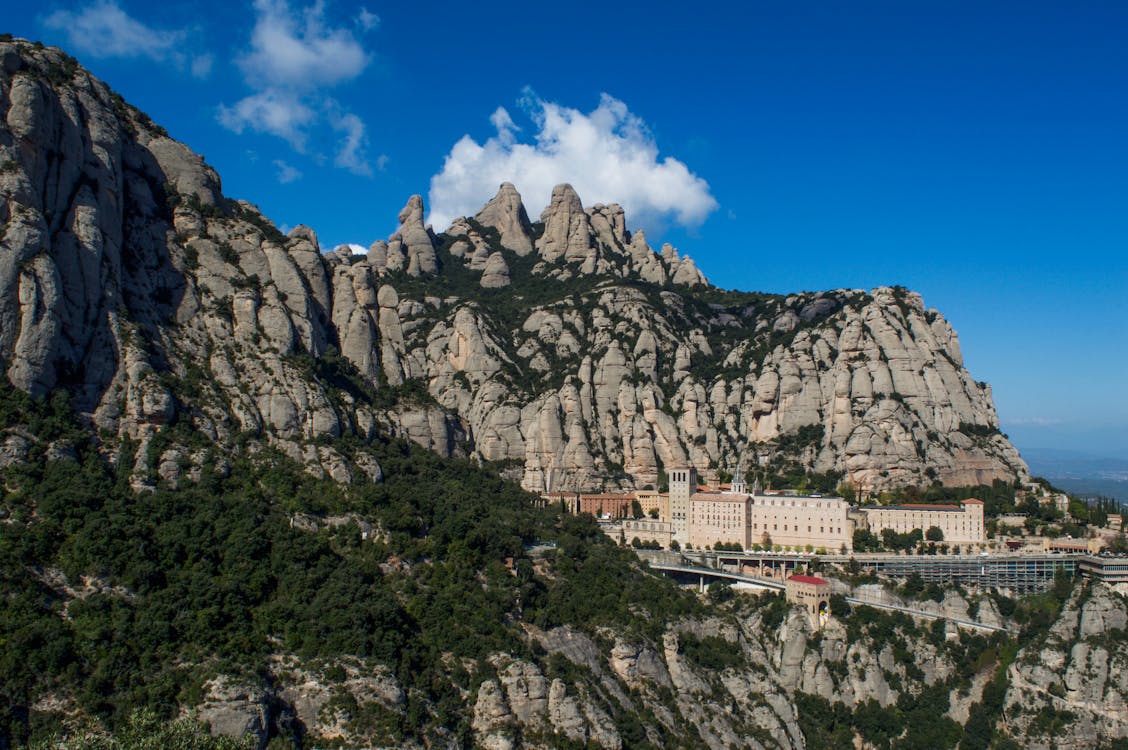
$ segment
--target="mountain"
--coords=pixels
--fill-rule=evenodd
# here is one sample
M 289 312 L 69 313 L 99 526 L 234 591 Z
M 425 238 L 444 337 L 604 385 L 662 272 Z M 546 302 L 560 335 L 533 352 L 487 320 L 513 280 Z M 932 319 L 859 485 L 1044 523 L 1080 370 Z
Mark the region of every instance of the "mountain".
M 999 594 L 841 580 L 835 589 L 1013 629 L 993 636 L 833 599 L 833 618 L 820 630 L 779 596 L 739 596 L 722 586 L 701 597 L 651 573 L 631 551 L 615 546 L 589 517 L 541 507 L 499 472 L 512 473 L 530 487 L 655 482 L 661 466 L 690 459 L 706 470 L 744 462 L 767 474 L 840 472 L 870 486 L 931 478 L 958 483 L 1026 475 L 1024 465 L 997 427 L 989 390 L 964 372 L 954 332 L 913 294 L 899 289 L 776 296 L 717 290 L 673 248 L 654 253 L 614 207 L 584 207 L 566 186 L 535 223 L 508 186 L 480 213 L 437 235 L 424 226 L 422 201 L 408 201 L 400 231 L 362 257 L 321 252 L 313 232 L 301 227 L 284 236 L 250 204 L 224 198 L 216 172 L 58 50 L 0 36 L 0 357 L 9 382 L 0 387 L 0 747 L 235 747 L 198 733 L 250 737 L 249 747 L 722 748 L 1104 748 L 1125 741 L 1125 599 L 1107 586 L 1056 581 L 1052 591 L 1019 602 Z
M 619 205 L 584 206 L 569 185 L 559 186 L 537 221 L 531 221 L 515 189 L 506 184 L 480 212 L 437 234 L 424 224 L 424 203 L 414 195 L 399 216 L 400 230 L 362 255 L 322 251 L 314 231 L 301 225 L 284 236 L 253 204 L 224 197 L 216 171 L 60 51 L 16 40 L 0 44 L 0 89 L 5 117 L 0 129 L 0 363 L 12 385 L 34 395 L 64 389 L 110 450 L 123 437 L 147 446 L 164 432 L 160 455 L 141 450 L 134 482 L 171 481 L 200 469 L 194 442 L 167 435 L 202 435 L 216 444 L 270 445 L 341 481 L 379 471 L 342 454 L 331 438 L 400 434 L 443 455 L 469 455 L 501 463 L 530 490 L 659 485 L 664 467 L 692 463 L 708 476 L 744 465 L 768 479 L 809 472 L 875 489 L 905 483 L 976 484 L 1027 476 L 1025 464 L 999 429 L 990 389 L 967 374 L 953 328 L 915 294 L 899 288 L 776 295 L 724 291 L 710 285 L 692 260 L 667 245 L 655 253 L 642 232 L 629 233 Z M 22 438 L 8 433 L 5 454 L 18 461 Z

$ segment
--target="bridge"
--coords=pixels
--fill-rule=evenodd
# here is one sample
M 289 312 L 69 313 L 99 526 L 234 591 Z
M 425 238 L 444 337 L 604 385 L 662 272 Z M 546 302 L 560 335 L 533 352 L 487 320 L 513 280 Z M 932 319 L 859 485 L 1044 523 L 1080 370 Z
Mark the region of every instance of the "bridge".
M 1071 576 L 1082 574 L 1112 583 L 1128 581 L 1128 559 L 1077 553 L 946 555 L 916 555 L 877 553 L 821 555 L 754 551 L 740 552 L 716 551 L 660 552 L 640 550 L 640 558 L 674 564 L 683 561 L 703 568 L 722 569 L 761 579 L 785 580 L 790 575 L 815 563 L 828 563 L 850 569 L 856 573 L 870 573 L 899 579 L 917 575 L 926 583 L 955 584 L 969 587 L 1002 589 L 1018 596 L 1048 590 L 1059 571 Z
M 713 581 L 718 580 L 741 583 L 769 591 L 783 591 L 786 587 L 785 579 L 749 575 L 720 568 L 713 568 L 660 559 L 669 555 L 656 555 L 652 553 L 645 556 L 650 568 L 681 581 L 692 583 L 695 578 L 700 591 L 704 591 L 706 579 Z M 852 606 L 862 605 L 884 610 L 901 612 L 913 616 L 948 621 L 960 627 L 989 632 L 1014 632 L 1009 628 L 948 616 L 925 610 L 855 597 L 848 596 L 844 599 Z
M 704 583 L 706 578 L 713 580 L 723 580 L 747 584 L 768 590 L 783 591 L 785 587 L 785 581 L 752 576 L 721 569 L 701 567 L 691 565 L 656 562 L 650 562 L 650 568 L 675 577 L 681 577 L 698 578 L 699 590 L 704 590 Z

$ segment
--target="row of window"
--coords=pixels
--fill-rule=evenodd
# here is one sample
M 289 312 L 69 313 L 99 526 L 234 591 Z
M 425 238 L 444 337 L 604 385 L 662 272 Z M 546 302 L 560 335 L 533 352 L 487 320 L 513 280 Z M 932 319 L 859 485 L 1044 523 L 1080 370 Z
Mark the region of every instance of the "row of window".
M 828 527 L 820 526 L 818 533 L 822 534 L 825 533 L 842 535 L 842 527 Z M 784 523 L 783 526 L 783 531 L 789 531 L 800 532 L 800 525 L 794 525 L 789 530 L 789 524 Z M 779 523 L 773 523 L 771 530 L 779 531 Z M 813 533 L 812 526 L 808 525 L 806 530 L 808 534 Z M 754 523 L 752 527 L 755 530 L 759 530 L 759 523 Z M 763 531 L 768 531 L 768 524 L 765 522 Z

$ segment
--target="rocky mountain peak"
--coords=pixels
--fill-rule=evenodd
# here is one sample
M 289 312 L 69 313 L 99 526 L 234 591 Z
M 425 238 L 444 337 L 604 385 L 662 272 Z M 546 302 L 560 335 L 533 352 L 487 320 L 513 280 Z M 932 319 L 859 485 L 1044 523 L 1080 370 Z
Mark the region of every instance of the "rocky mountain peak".
M 475 219 L 481 225 L 495 228 L 499 233 L 502 245 L 521 256 L 526 256 L 534 250 L 531 224 L 519 193 L 511 183 L 506 182 L 501 185 L 496 195 L 476 214 Z
M 412 227 L 414 226 L 423 227 L 424 207 L 422 196 L 418 194 L 411 195 L 407 203 L 397 216 L 398 220 L 403 227 Z
M 541 215 L 541 221 L 544 225 L 544 232 L 535 245 L 541 258 L 547 262 L 583 260 L 593 256 L 591 252 L 594 248 L 594 235 L 589 218 L 585 212 L 579 197 L 571 185 L 565 184 L 554 187 L 549 206 L 545 208 Z
M 405 270 L 409 276 L 417 277 L 425 274 L 434 275 L 438 269 L 433 237 L 430 231 L 424 224 L 424 205 L 421 195 L 413 195 L 397 216 L 401 227 L 388 241 L 386 252 L 386 270 L 391 271 Z
M 690 462 L 704 472 L 743 463 L 766 472 L 813 471 L 877 487 L 909 482 L 963 484 L 1026 475 L 1026 467 L 999 429 L 989 389 L 964 370 L 955 331 L 915 294 L 895 288 L 781 296 L 712 289 L 691 259 L 665 244 L 657 254 L 616 203 L 585 208 L 570 185 L 557 186 L 538 226 L 531 225 L 516 189 L 506 184 L 475 217 L 458 219 L 438 237 L 425 226 L 423 199 L 411 196 L 391 237 L 372 244 L 367 256 L 322 252 L 315 232 L 301 225 L 285 236 L 251 203 L 224 198 L 216 171 L 60 52 L 21 42 L 0 42 L 0 367 L 15 387 L 37 394 L 63 388 L 104 436 L 127 437 L 138 447 L 133 472 L 138 484 L 173 480 L 192 467 L 196 450 L 171 435 L 195 434 L 225 446 L 250 436 L 341 482 L 379 470 L 341 452 L 328 437 L 400 435 L 443 454 L 468 454 L 506 463 L 528 488 L 585 488 L 657 485 L 666 466 Z M 25 446 L 0 451 L 6 461 L 31 448 L 6 431 L 0 437 Z

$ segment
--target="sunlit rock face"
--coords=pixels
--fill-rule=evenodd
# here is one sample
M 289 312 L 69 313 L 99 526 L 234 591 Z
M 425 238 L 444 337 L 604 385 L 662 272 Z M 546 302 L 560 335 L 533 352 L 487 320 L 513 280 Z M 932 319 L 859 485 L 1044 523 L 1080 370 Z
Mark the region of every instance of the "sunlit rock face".
M 104 436 L 128 436 L 144 445 L 181 419 L 214 442 L 257 439 L 307 463 L 311 470 L 347 480 L 374 473 L 341 456 L 325 437 L 400 435 L 436 451 L 500 461 L 531 490 L 656 486 L 666 467 L 692 462 L 703 473 L 792 462 L 811 472 L 833 472 L 866 488 L 935 481 L 963 485 L 1027 476 L 1026 466 L 999 429 L 990 389 L 965 371 L 956 334 L 940 314 L 906 289 L 844 290 L 783 296 L 724 292 L 711 286 L 692 259 L 666 244 L 656 252 L 616 204 L 587 206 L 569 185 L 558 186 L 535 224 L 514 187 L 505 183 L 480 212 L 440 230 L 424 225 L 424 201 L 413 195 L 399 214 L 399 230 L 372 243 L 367 255 L 323 251 L 313 230 L 299 226 L 284 236 L 250 203 L 224 198 L 217 172 L 57 50 L 8 41 L 0 44 L 0 366 L 13 386 L 37 395 L 62 387 Z M 175 446 L 152 466 L 145 450 L 138 451 L 137 481 L 176 480 L 194 451 Z

